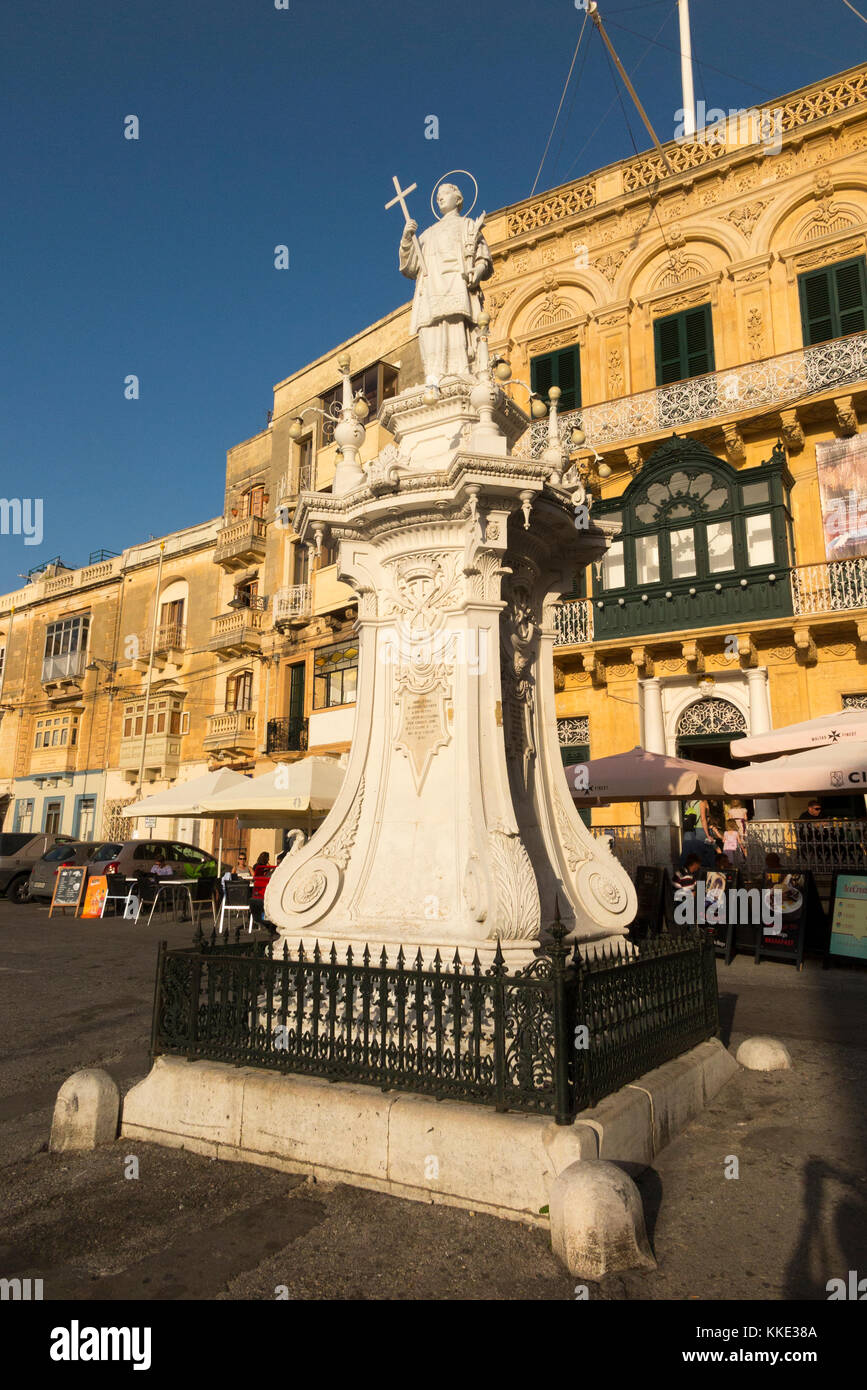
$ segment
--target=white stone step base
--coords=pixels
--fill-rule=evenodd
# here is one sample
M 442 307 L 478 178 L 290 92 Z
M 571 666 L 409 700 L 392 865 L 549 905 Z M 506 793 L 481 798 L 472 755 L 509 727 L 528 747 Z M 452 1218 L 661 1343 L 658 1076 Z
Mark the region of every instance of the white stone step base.
M 212 1157 L 258 1164 L 331 1182 L 342 1182 L 414 1200 L 450 1205 L 544 1226 L 554 1178 L 576 1160 L 600 1158 L 645 1167 L 665 1144 L 708 1103 L 738 1067 L 719 1041 L 711 1039 L 611 1095 L 593 1109 L 582 1112 L 572 1126 L 557 1126 L 551 1118 L 495 1111 L 477 1104 L 435 1100 L 422 1096 L 214 1062 L 162 1057 L 124 1099 L 121 1136 L 189 1150 Z

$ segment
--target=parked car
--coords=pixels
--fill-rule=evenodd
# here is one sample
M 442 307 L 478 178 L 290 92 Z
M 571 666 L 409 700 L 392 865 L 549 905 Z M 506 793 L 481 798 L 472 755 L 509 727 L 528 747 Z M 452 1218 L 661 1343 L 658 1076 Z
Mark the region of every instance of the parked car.
M 99 843 L 94 841 L 71 841 L 67 843 L 56 844 L 43 855 L 34 866 L 29 876 L 27 896 L 30 900 L 50 900 L 53 895 L 57 874 L 60 868 L 65 866 L 86 864 Z
M 119 875 L 125 878 L 134 878 L 138 872 L 147 872 L 158 858 L 164 858 L 176 878 L 189 878 L 216 877 L 216 863 L 212 855 L 194 846 L 168 840 L 145 839 L 122 842 L 102 842 L 94 851 L 87 865 L 90 875 Z
M 0 833 L 0 893 L 5 893 L 6 897 L 18 902 L 26 901 L 28 880 L 33 867 L 52 846 L 62 843 L 67 844 L 71 842 L 72 837 L 42 833 L 22 832 L 5 833 Z

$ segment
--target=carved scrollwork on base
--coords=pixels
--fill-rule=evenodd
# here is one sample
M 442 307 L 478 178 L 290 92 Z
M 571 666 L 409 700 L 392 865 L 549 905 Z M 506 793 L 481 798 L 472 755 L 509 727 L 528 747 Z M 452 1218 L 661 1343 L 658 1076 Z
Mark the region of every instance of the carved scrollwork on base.
M 536 879 L 529 856 L 521 840 L 515 835 L 508 835 L 500 831 L 491 831 L 489 837 L 490 854 L 496 898 L 496 910 L 488 937 L 506 940 L 527 940 L 535 938 L 539 933 L 541 921 L 541 909 Z

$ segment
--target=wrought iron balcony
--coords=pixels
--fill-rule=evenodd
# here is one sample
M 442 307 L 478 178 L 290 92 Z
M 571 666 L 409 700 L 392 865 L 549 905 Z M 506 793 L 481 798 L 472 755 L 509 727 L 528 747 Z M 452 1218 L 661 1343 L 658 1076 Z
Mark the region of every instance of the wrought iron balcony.
M 570 431 L 580 421 L 589 446 L 601 449 L 692 424 L 738 416 L 755 409 L 783 406 L 809 395 L 867 381 L 867 333 L 837 339 L 789 353 L 741 365 L 569 412 L 560 417 L 561 435 L 568 448 Z M 537 458 L 547 445 L 548 421 L 534 421 L 513 451 L 519 456 Z
M 861 556 L 794 568 L 791 574 L 793 608 L 796 616 L 829 614 L 867 608 L 867 557 Z
M 303 584 L 281 588 L 273 596 L 272 605 L 273 623 L 276 628 L 281 629 L 307 621 L 312 612 L 311 585 Z
M 240 569 L 263 559 L 266 551 L 267 520 L 256 515 L 229 522 L 217 534 L 214 556 L 214 561 L 228 571 Z
M 266 750 L 268 754 L 285 752 L 306 751 L 308 747 L 308 719 L 303 715 L 269 720 L 267 727 Z
M 564 601 L 555 608 L 555 646 L 586 644 L 593 641 L 594 629 L 592 603 L 586 599 Z
M 227 660 L 244 654 L 259 651 L 261 644 L 261 630 L 264 625 L 264 609 L 242 607 L 218 616 L 214 620 L 214 634 L 208 645 L 208 650 L 215 653 L 220 660 Z

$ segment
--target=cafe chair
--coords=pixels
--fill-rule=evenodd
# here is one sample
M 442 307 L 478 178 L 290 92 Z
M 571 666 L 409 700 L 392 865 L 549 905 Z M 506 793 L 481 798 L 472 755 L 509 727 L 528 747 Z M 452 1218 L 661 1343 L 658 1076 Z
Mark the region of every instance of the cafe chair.
M 230 881 L 224 885 L 224 890 L 217 927 L 218 934 L 223 932 L 227 914 L 238 913 L 246 914 L 247 920 L 247 930 L 252 934 L 253 926 L 253 917 L 251 905 L 252 899 L 252 881 Z
M 165 885 L 161 879 L 147 872 L 138 871 L 136 875 L 136 886 L 133 891 L 138 900 L 138 906 L 134 920 L 137 924 L 143 908 L 150 909 L 147 921 L 149 925 L 158 906 L 161 889 L 165 889 Z
M 194 925 L 201 925 L 201 917 L 204 912 L 210 911 L 214 925 L 216 925 L 217 917 L 215 903 L 215 898 L 218 880 L 215 875 L 191 881 L 189 891 Z

